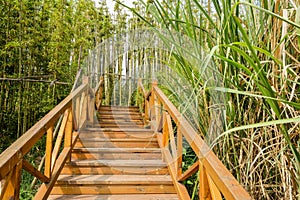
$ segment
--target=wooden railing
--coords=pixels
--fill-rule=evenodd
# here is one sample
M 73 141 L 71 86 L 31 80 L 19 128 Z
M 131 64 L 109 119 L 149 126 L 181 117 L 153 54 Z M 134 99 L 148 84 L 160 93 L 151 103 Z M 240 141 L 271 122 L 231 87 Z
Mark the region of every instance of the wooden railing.
M 157 132 L 157 136 L 163 153 L 164 159 L 167 162 L 169 170 L 177 191 L 181 199 L 190 199 L 186 189 L 180 182 L 185 180 L 199 171 L 199 199 L 222 199 L 223 197 L 226 199 L 238 199 L 242 200 L 251 199 L 251 197 L 226 168 L 209 147 L 190 124 L 157 86 L 157 82 L 153 82 L 151 90 L 147 93 L 144 88 L 140 79 L 138 85 L 139 91 L 143 97 L 143 102 L 140 104 L 144 113 L 145 121 L 150 123 L 153 130 Z M 184 172 L 182 171 L 183 139 L 187 141 L 199 159 Z M 176 124 L 177 130 L 176 136 L 174 132 L 172 121 Z
M 102 82 L 94 92 L 88 85 L 88 78 L 84 77 L 82 85 L 76 89 L 59 104 L 17 140 L 0 155 L 0 176 L 1 190 L 0 199 L 19 199 L 22 168 L 27 171 L 36 178 L 43 182 L 35 196 L 36 200 L 47 199 L 65 163 L 71 160 L 70 153 L 78 136 L 80 129 L 84 126 L 87 121 L 93 120 L 94 116 L 94 96 L 102 90 Z M 44 159 L 39 168 L 37 169 L 29 162 L 24 158 L 33 147 L 46 134 L 46 147 Z M 45 168 L 42 173 L 41 168 Z

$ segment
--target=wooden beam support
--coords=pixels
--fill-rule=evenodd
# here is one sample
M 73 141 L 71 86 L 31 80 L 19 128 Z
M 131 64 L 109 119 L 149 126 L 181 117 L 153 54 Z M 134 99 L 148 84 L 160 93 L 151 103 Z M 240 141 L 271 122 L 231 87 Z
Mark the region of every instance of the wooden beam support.
M 25 170 L 35 177 L 36 177 L 40 180 L 45 183 L 48 183 L 50 180 L 50 178 L 46 177 L 46 176 L 31 165 L 28 161 L 24 160 L 23 161 L 23 169 Z
M 178 181 L 183 181 L 185 180 L 196 173 L 199 169 L 199 163 L 197 160 L 193 165 L 188 168 L 189 169 L 185 171 L 178 179 Z

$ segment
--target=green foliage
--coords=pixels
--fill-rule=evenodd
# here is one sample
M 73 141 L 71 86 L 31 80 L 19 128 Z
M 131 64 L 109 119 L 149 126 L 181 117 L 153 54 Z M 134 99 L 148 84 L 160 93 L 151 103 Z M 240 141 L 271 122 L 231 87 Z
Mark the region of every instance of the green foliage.
M 92 0 L 81 1 L 41 0 L 12 0 L 8 1 L 4 0 L 0 0 L 0 83 L 0 153 L 4 150 L 23 133 L 40 119 L 69 94 L 77 71 L 84 56 L 88 54 L 89 49 L 92 49 L 106 37 L 110 35 L 112 30 L 111 19 L 106 7 L 103 5 L 97 8 Z M 30 175 L 23 173 L 21 195 L 21 199 L 31 199 L 34 192 L 29 190 L 28 184 Z M 64 82 L 65 84 L 60 84 L 57 82 Z

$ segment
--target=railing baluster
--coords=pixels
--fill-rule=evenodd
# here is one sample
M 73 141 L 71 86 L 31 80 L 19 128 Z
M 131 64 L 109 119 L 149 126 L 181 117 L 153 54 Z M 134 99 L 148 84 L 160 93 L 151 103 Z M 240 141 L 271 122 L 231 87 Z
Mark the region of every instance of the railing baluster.
M 199 191 L 199 195 L 200 199 L 204 199 L 204 200 L 208 199 L 212 199 L 209 187 L 209 184 L 207 174 L 205 169 L 200 160 L 199 162 L 199 188 L 200 186 Z
M 61 125 L 58 133 L 54 148 L 53 149 L 52 156 L 51 169 L 53 169 L 59 152 L 61 145 L 65 130 L 69 114 L 70 114 L 70 109 L 69 109 L 65 111 Z
M 46 151 L 45 166 L 44 173 L 46 177 L 50 178 L 51 176 L 51 162 L 52 154 L 53 138 L 53 131 L 54 129 L 52 125 L 47 131 L 46 146 Z
M 73 124 L 73 115 L 72 111 L 70 111 L 67 122 L 65 130 L 65 134 L 64 147 L 66 148 L 70 148 L 72 144 L 72 140 Z M 67 160 L 67 162 L 71 161 L 71 156 L 70 154 Z
M 181 126 L 180 121 L 178 125 L 177 123 L 177 178 L 180 178 L 182 175 L 182 158 L 183 148 L 182 144 L 183 142 L 183 138 L 182 133 L 180 129 L 181 129 Z
M 75 106 L 73 106 L 75 110 L 74 111 L 74 120 L 75 130 L 79 130 L 79 125 L 80 121 L 79 123 L 80 117 L 80 106 L 81 96 L 80 94 L 77 98 L 76 96 L 76 100 L 72 100 L 75 101 Z
M 162 141 L 163 147 L 168 147 L 169 143 L 169 129 L 167 121 L 167 113 L 165 112 L 163 112 L 163 120 L 164 118 L 163 123 L 163 134 Z

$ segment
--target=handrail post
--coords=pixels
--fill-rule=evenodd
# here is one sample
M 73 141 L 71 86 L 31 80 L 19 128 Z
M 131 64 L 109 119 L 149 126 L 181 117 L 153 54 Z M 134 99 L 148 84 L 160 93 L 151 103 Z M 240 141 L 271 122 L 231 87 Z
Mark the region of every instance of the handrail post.
M 53 138 L 53 126 L 52 126 L 47 130 L 46 147 L 46 153 L 45 164 L 45 168 L 44 173 L 46 177 L 50 178 L 51 176 L 51 162 L 52 154 Z
M 183 137 L 181 129 L 181 120 L 180 120 L 177 125 L 177 178 L 181 177 L 182 173 L 182 162 L 183 146 Z
M 73 124 L 73 113 L 74 112 L 70 111 L 67 122 L 65 129 L 65 136 L 64 147 L 67 148 L 71 147 L 72 145 L 72 140 Z M 67 162 L 71 161 L 71 153 L 68 157 Z
M 154 88 L 157 87 L 158 83 L 157 80 L 154 80 L 152 83 L 151 93 L 150 100 L 150 112 L 151 128 L 152 130 L 156 130 L 157 125 L 156 120 L 157 122 L 156 109 L 156 97 L 155 93 Z

